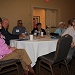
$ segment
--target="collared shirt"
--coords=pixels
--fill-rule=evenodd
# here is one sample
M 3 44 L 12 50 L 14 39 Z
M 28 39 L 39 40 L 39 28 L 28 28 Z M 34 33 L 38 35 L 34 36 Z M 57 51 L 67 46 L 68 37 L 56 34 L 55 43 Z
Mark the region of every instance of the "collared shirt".
M 62 29 L 62 31 L 59 27 L 58 29 L 56 29 L 55 33 L 59 33 L 57 34 L 62 35 L 65 31 L 67 29 Z
M 67 28 L 67 29 L 62 35 L 62 36 L 66 34 L 68 34 L 72 36 L 73 37 L 73 41 L 75 44 L 75 31 L 72 25 L 71 27 Z
M 17 35 L 21 35 L 19 34 L 25 33 L 26 29 L 26 28 L 22 26 L 20 29 L 18 26 L 15 26 L 12 31 L 12 34 Z
M 12 52 L 11 48 L 10 50 L 7 44 L 6 44 L 4 39 L 2 38 L 0 38 L 0 59 L 1 59 L 7 54 L 11 53 Z

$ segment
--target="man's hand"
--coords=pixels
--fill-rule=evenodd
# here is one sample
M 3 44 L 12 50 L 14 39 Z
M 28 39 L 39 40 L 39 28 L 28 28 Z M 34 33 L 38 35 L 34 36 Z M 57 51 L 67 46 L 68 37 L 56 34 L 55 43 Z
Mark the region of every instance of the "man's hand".
M 20 33 L 19 38 L 25 38 L 25 35 L 21 34 Z
M 15 47 L 11 47 L 9 48 L 13 51 L 17 49 Z

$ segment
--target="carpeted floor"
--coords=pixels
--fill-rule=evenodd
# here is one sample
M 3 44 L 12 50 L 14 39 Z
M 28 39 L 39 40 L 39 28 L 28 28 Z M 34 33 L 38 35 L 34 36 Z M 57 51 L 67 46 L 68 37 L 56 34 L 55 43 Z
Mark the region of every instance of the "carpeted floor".
M 53 68 L 54 75 L 68 75 L 67 71 L 66 69 L 65 66 L 61 66 L 61 68 L 58 67 L 58 65 L 57 66 Z M 71 65 L 68 65 L 69 68 L 69 75 L 75 75 L 75 58 L 74 59 L 72 59 Z M 47 69 L 41 68 L 41 71 L 40 74 L 37 75 L 51 75 L 51 73 L 45 69 Z M 37 70 L 37 71 L 39 71 Z M 38 69 L 38 68 L 37 68 Z
M 66 70 L 65 66 L 61 66 L 60 70 L 58 66 L 57 66 L 53 68 L 54 74 L 55 75 L 68 75 Z M 50 75 L 52 74 L 48 71 L 42 68 L 41 67 L 41 71 L 40 74 L 38 72 L 38 66 L 39 65 L 33 67 L 33 68 L 35 71 L 37 75 L 46 75 Z M 71 63 L 72 64 L 67 66 L 69 66 L 69 75 L 75 75 L 75 59 L 73 59 Z M 12 71 L 12 72 L 4 74 L 2 75 L 18 75 L 17 72 L 18 71 Z M 24 75 L 23 72 L 21 65 L 19 65 L 19 66 L 21 70 L 21 75 Z M 38 62 L 39 62 L 39 61 L 38 60 Z

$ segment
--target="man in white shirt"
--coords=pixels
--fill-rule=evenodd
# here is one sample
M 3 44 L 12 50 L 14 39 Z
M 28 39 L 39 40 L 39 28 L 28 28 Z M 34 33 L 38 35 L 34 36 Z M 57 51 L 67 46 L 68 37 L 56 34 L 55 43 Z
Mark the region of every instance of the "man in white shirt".
M 73 38 L 73 42 L 71 43 L 71 47 L 68 53 L 67 58 L 67 63 L 69 63 L 72 58 L 73 55 L 75 51 L 75 18 L 73 18 L 72 21 L 72 26 L 68 28 L 67 29 L 62 35 L 62 36 L 66 34 L 68 34 L 72 36 Z

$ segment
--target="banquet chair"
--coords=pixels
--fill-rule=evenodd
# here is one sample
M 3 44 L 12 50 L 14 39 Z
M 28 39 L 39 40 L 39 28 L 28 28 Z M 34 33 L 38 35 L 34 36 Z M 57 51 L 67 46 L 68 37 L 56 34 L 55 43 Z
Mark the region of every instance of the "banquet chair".
M 9 59 L 11 60 L 6 60 L 0 61 L 0 75 L 8 73 L 12 71 L 17 70 L 17 75 L 21 75 L 20 71 L 21 72 L 19 69 L 19 64 L 17 64 L 21 62 L 20 61 L 19 59 Z
M 75 51 L 72 57 L 72 59 L 69 63 L 70 67 L 71 65 L 73 60 L 75 60 Z
M 67 55 L 70 48 L 71 43 L 72 41 L 72 37 L 69 35 L 67 34 L 63 36 L 58 40 L 56 48 L 56 51 L 50 53 L 39 57 L 39 75 L 41 72 L 41 67 L 49 71 L 49 73 L 50 71 L 52 75 L 54 75 L 53 71 L 53 67 L 55 64 L 59 64 L 59 63 L 63 64 L 65 66 L 68 73 L 69 75 L 69 72 L 66 60 Z M 63 62 L 64 63 L 62 63 L 62 62 Z
M 75 58 L 75 51 L 72 57 Z

